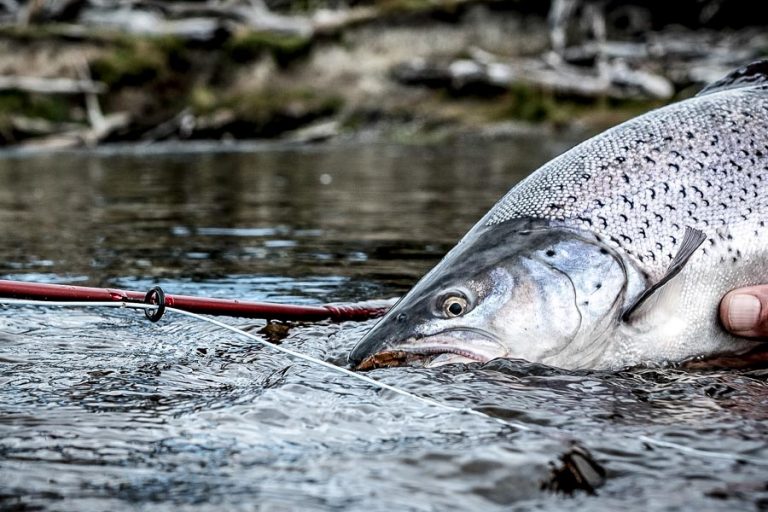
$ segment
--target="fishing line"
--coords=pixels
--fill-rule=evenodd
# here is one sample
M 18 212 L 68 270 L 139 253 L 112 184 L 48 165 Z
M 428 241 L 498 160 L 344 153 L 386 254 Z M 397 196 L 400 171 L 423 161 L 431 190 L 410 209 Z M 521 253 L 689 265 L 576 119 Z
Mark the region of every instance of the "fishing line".
M 533 431 L 533 427 L 495 417 L 472 408 L 449 405 L 433 399 L 416 394 L 380 381 L 360 373 L 352 371 L 317 358 L 302 353 L 283 346 L 270 343 L 257 336 L 239 328 L 206 316 L 191 312 L 166 306 L 165 311 L 187 316 L 201 321 L 209 323 L 254 341 L 263 346 L 304 361 L 321 366 L 377 387 L 443 410 L 484 418 L 521 431 Z M 63 307 L 111 307 L 150 310 L 158 309 L 156 304 L 137 303 L 131 302 L 59 301 L 45 301 L 21 299 L 12 299 L 0 298 L 0 304 Z
M 639 440 L 649 444 L 666 448 L 671 448 L 682 452 L 705 457 L 722 459 L 737 462 L 747 462 L 758 465 L 764 466 L 768 466 L 768 460 L 759 459 L 751 457 L 742 456 L 726 453 L 702 450 L 671 442 L 654 439 L 647 436 L 643 435 L 638 437 Z
M 380 389 L 386 390 L 433 407 L 452 412 L 480 417 L 520 431 L 536 431 L 546 435 L 540 428 L 535 428 L 519 423 L 492 416 L 481 411 L 467 407 L 452 406 L 436 400 L 416 394 L 380 381 L 363 374 L 340 367 L 328 362 L 302 353 L 283 346 L 270 343 L 255 335 L 236 327 L 206 316 L 166 306 L 165 311 L 190 317 L 213 325 L 254 341 L 260 345 L 300 360 L 320 366 L 366 383 Z M 136 303 L 132 302 L 52 301 L 0 298 L 0 304 L 11 305 L 22 305 L 52 307 L 105 307 L 150 310 L 157 309 L 157 304 Z M 701 450 L 671 442 L 659 440 L 643 435 L 637 439 L 648 444 L 675 450 L 700 457 L 730 460 L 737 462 L 747 462 L 761 466 L 768 466 L 768 460 L 740 456 L 731 454 Z

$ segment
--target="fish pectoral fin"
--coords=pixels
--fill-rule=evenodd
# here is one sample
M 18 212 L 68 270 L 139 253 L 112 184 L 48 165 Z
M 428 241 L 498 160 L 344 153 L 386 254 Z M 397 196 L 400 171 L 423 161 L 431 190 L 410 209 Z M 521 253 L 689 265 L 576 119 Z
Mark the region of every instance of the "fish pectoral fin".
M 758 85 L 768 85 L 768 60 L 758 60 L 733 71 L 721 79 L 714 82 L 702 89 L 696 96 L 700 96 L 727 90 Z
M 651 310 L 677 296 L 678 287 L 671 285 L 676 281 L 675 277 L 679 274 L 694 253 L 706 239 L 706 235 L 702 231 L 686 226 L 684 235 L 679 249 L 663 277 L 657 282 L 647 288 L 639 296 L 625 311 L 622 316 L 622 320 L 630 323 L 641 318 L 645 318 Z

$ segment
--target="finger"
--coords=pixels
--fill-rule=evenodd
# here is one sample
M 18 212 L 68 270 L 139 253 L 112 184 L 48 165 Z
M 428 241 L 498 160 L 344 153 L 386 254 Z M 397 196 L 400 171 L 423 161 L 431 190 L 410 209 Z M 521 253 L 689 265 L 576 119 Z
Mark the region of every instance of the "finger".
M 720 304 L 720 314 L 721 320 L 726 329 L 736 335 L 746 337 L 763 337 L 768 338 L 768 285 L 760 285 L 733 290 L 724 297 Z

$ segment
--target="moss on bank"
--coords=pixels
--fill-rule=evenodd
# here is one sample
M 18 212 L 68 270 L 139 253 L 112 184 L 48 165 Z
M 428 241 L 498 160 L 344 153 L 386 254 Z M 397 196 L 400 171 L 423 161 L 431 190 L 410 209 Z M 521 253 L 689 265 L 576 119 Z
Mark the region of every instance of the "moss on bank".
M 223 46 L 227 56 L 235 63 L 247 63 L 265 55 L 271 55 L 280 66 L 284 67 L 296 60 L 308 55 L 312 46 L 312 41 L 310 37 L 263 32 L 253 32 L 247 31 L 236 34 Z

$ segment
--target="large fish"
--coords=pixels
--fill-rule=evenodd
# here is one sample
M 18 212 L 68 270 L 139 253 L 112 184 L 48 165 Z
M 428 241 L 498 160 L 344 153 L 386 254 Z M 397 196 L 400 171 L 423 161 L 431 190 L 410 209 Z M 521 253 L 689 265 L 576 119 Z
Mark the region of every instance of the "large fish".
M 717 310 L 722 295 L 736 287 L 768 282 L 768 62 L 762 60 L 735 71 L 701 91 L 697 96 L 642 115 L 592 138 L 544 165 L 508 192 L 428 274 L 355 346 L 348 359 L 359 368 L 413 364 L 432 366 L 455 362 L 487 361 L 496 358 L 517 358 L 565 368 L 613 368 L 666 361 L 679 361 L 697 356 L 750 351 L 757 343 L 731 336 L 719 325 Z

